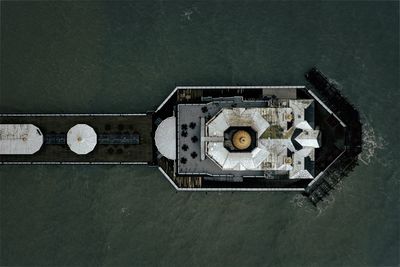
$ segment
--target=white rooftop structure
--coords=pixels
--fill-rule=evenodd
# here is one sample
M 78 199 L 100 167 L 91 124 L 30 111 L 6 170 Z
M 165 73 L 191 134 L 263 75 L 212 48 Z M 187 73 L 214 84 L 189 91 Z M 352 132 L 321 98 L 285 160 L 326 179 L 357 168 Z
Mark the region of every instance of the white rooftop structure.
M 38 151 L 41 147 L 43 143 L 43 135 L 38 127 L 32 124 L 0 124 L 0 154 L 33 154 Z
M 67 143 L 70 149 L 77 154 L 84 155 L 82 154 L 87 154 L 92 151 L 95 147 L 97 143 L 97 135 L 93 128 L 86 124 L 78 124 L 70 128 L 70 129 L 67 134 Z
M 230 127 L 235 126 L 249 126 L 257 132 L 258 137 L 269 127 L 269 123 L 264 119 L 260 112 L 260 109 L 256 108 L 224 108 L 214 118 L 207 123 L 206 133 L 208 134 L 206 140 L 208 140 L 207 145 L 207 155 L 213 160 L 223 169 L 228 170 L 258 170 L 262 169 L 261 164 L 267 157 L 269 152 L 260 145 L 251 152 L 233 153 L 229 152 L 224 146 L 223 141 L 224 132 Z M 215 139 L 215 137 L 220 137 L 221 139 Z M 210 139 L 209 137 L 214 137 L 214 139 Z
M 292 110 L 293 114 L 294 123 L 295 127 L 301 129 L 306 130 L 304 129 L 312 130 L 312 128 L 307 120 L 306 121 L 305 111 L 313 102 L 315 100 L 309 99 L 299 99 L 295 100 L 289 100 L 289 105 Z
M 313 117 L 313 100 L 309 99 L 299 100 L 283 100 L 278 107 L 238 108 L 224 108 L 204 125 L 205 129 L 201 137 L 202 146 L 205 146 L 204 153 L 208 157 L 224 170 L 261 170 L 288 171 L 290 179 L 313 178 L 313 165 L 315 154 L 315 149 L 320 147 L 320 131 L 312 128 L 314 124 Z M 237 127 L 244 126 L 250 127 L 256 131 L 256 146 L 252 151 L 240 152 L 231 152 L 224 146 L 224 133 L 228 128 L 233 126 Z
M 319 139 L 319 130 L 303 130 L 295 139 L 298 143 L 304 147 L 320 148 Z
M 239 153 L 230 153 L 224 146 L 222 142 L 209 142 L 207 146 L 208 154 L 222 169 L 229 170 L 261 170 L 262 168 L 261 163 L 267 158 L 269 154 L 267 150 L 260 147 L 256 147 L 253 151 L 249 152 Z
M 269 123 L 265 120 L 261 114 L 258 108 L 233 108 L 229 109 L 222 109 L 218 115 L 213 119 L 207 123 L 208 127 L 208 136 L 223 136 L 224 131 L 233 126 L 250 126 L 260 135 L 269 127 Z
M 158 150 L 162 155 L 169 159 L 174 160 L 176 159 L 176 117 L 172 116 L 165 119 L 159 124 L 156 130 L 155 135 L 155 143 Z

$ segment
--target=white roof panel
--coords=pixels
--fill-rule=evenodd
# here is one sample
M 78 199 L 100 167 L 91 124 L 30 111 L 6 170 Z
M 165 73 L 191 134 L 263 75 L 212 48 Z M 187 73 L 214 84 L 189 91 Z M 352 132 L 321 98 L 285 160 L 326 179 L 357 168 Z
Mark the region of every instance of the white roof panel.
M 212 157 L 221 167 L 224 166 L 226 160 L 229 152 L 224 147 L 222 142 L 208 142 L 207 148 L 208 150 L 208 152 Z
M 294 126 L 297 128 L 304 130 L 312 130 L 312 128 L 308 122 L 306 121 L 298 121 L 296 125 Z
M 289 106 L 292 108 L 293 112 L 294 120 L 294 124 L 297 128 L 304 129 L 312 129 L 308 122 L 305 122 L 305 109 L 312 104 L 313 100 L 311 99 L 299 99 L 295 100 L 289 100 Z
M 207 153 L 209 157 L 210 157 L 221 166 L 222 169 L 231 170 L 257 170 L 261 168 L 260 166 L 263 161 L 267 158 L 269 154 L 267 150 L 261 144 L 251 152 L 245 153 L 230 153 L 224 146 L 222 142 L 209 142 L 207 146 L 208 150 Z
M 255 112 L 254 112 L 252 117 L 253 119 L 252 128 L 257 131 L 257 136 L 260 137 L 267 129 L 270 125 L 267 120 L 266 121 L 259 111 Z
M 224 112 L 220 112 L 219 115 L 218 115 L 208 123 L 208 136 L 223 136 L 224 131 L 228 128 L 229 128 L 229 126 L 227 122 L 223 113 Z
M 32 124 L 0 124 L 0 154 L 33 154 L 38 151 L 41 147 L 43 143 L 43 135 L 38 127 Z
M 303 130 L 295 139 L 298 143 L 304 147 L 319 148 L 320 146 L 318 138 L 319 134 L 319 130 Z

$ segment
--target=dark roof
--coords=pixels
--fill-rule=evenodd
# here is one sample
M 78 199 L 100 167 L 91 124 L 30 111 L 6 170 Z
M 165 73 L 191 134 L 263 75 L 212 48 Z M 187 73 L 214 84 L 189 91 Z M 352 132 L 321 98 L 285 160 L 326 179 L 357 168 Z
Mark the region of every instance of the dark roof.
M 304 169 L 308 171 L 314 178 L 315 175 L 315 161 L 311 160 L 312 159 L 308 156 L 303 160 L 305 160 L 304 163 Z
M 307 121 L 314 130 L 315 126 L 315 105 L 313 101 L 305 110 L 304 112 L 305 112 L 304 116 L 306 121 Z
M 293 133 L 293 136 L 292 134 L 291 140 L 296 150 L 300 150 L 304 147 L 302 145 L 298 143 L 295 139 L 297 136 L 301 134 L 302 130 L 297 128 L 296 128 Z

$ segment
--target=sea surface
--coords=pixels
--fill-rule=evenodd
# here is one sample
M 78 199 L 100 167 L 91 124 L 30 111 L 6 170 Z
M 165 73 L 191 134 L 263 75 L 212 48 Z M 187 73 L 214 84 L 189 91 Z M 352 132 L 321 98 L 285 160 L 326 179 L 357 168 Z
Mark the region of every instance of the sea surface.
M 400 99 L 399 68 L 399 3 L 376 1 L 279 2 L 245 1 L 159 1 L 155 2 L 21 1 L 1 1 L 0 50 L 0 113 L 130 113 L 154 110 L 176 85 L 304 85 L 304 71 L 315 65 L 336 82 L 342 91 L 360 111 L 364 125 L 364 148 L 359 165 L 324 202 L 315 207 L 298 193 L 177 193 L 157 169 L 143 166 L 0 166 L 0 266 L 306 266 L 399 266 L 399 216 L 400 210 L 399 191 L 399 105 Z

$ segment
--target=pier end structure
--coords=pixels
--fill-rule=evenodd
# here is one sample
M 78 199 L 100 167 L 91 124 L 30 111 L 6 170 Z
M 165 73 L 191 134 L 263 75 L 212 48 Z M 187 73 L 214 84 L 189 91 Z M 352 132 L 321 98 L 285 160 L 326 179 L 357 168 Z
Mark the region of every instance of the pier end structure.
M 163 174 L 177 191 L 299 191 L 305 194 L 313 181 L 328 169 L 333 161 L 344 153 L 346 146 L 346 127 L 337 115 L 332 113 L 324 102 L 316 98 L 312 88 L 303 86 L 178 86 L 154 112 L 154 130 L 165 120 L 175 118 L 175 135 L 176 141 L 173 149 L 176 153 L 173 159 L 164 156 L 156 148 L 154 162 L 156 162 Z M 298 162 L 299 156 L 293 156 L 302 148 L 286 149 L 286 155 L 271 155 L 279 160 L 286 160 L 287 169 L 274 169 L 269 163 L 277 164 L 271 157 L 262 159 L 265 167 L 251 167 L 240 169 L 224 169 L 220 162 L 227 162 L 228 156 L 217 154 L 224 158 L 218 159 L 209 153 L 210 141 L 223 142 L 224 136 L 210 136 L 206 126 L 224 110 L 241 109 L 245 110 L 256 109 L 263 111 L 266 118 L 271 110 L 280 112 L 281 108 L 288 108 L 290 101 L 296 102 L 312 102 L 312 108 L 303 110 L 308 122 L 306 134 L 320 132 L 314 139 L 321 144 L 313 150 L 312 157 L 305 157 Z M 290 124 L 296 121 L 289 118 L 284 133 L 293 137 L 297 137 L 297 141 L 287 137 L 297 146 L 299 135 L 298 128 L 296 135 Z M 271 136 L 257 138 L 258 144 L 267 142 L 261 138 L 277 139 L 273 130 L 278 127 L 271 127 L 263 133 Z M 289 169 L 295 169 L 296 162 L 308 171 L 296 176 Z M 307 147 L 311 144 L 308 139 L 302 144 Z

